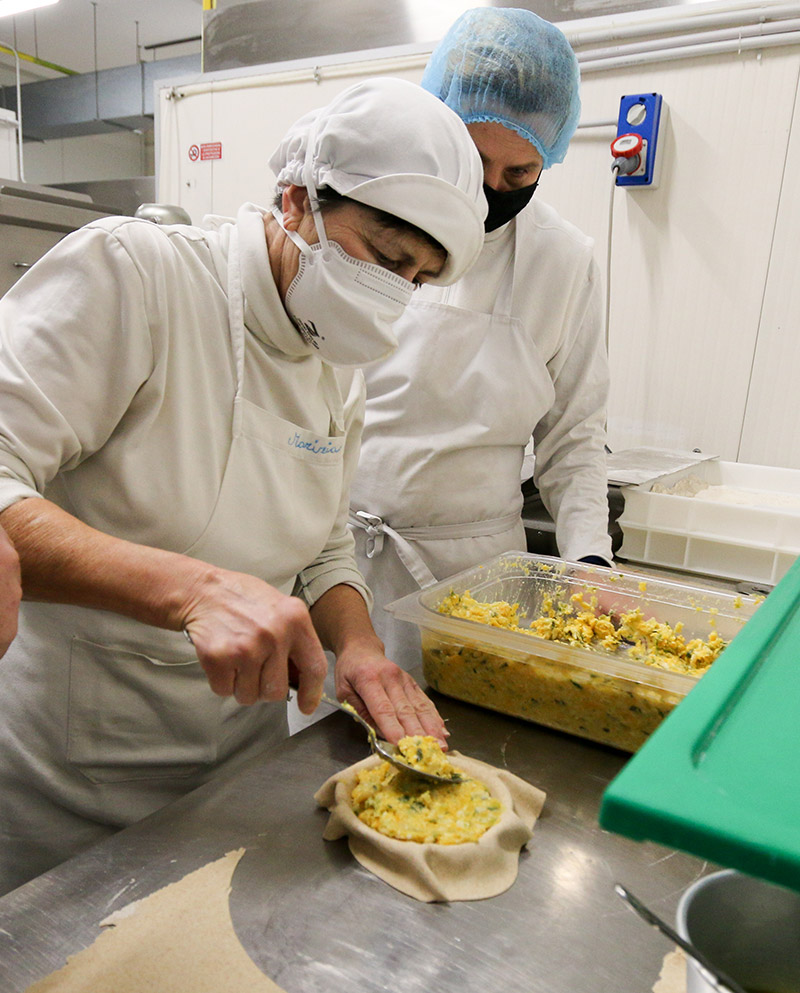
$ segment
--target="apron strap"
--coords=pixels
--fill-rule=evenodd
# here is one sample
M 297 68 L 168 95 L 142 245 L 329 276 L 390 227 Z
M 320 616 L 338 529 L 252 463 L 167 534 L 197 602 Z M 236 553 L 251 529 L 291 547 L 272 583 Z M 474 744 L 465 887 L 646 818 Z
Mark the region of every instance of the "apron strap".
M 326 362 L 322 362 L 321 379 L 321 387 L 330 416 L 330 422 L 329 435 L 336 437 L 344 435 L 345 430 L 344 406 L 341 392 L 337 381 L 335 369 Z
M 515 280 L 515 263 L 519 250 L 519 224 L 514 218 L 514 250 L 510 255 L 500 283 L 492 312 L 493 317 L 511 318 L 512 314 L 512 309 Z
M 406 568 L 421 588 L 436 584 L 436 578 L 421 558 L 419 554 L 401 534 L 393 529 L 377 516 L 361 511 L 350 514 L 350 525 L 366 530 L 367 536 L 366 553 L 368 558 L 372 558 L 383 551 L 384 535 L 388 535 L 394 541 L 397 553 Z
M 238 246 L 238 232 L 234 227 L 231 233 L 231 238 L 229 247 L 227 280 L 228 308 L 231 341 L 236 369 L 236 397 L 241 396 L 244 378 L 245 336 L 244 311 L 244 303 Z
M 512 527 L 519 518 L 519 513 L 513 512 L 498 518 L 460 524 L 412 527 L 395 530 L 378 516 L 362 511 L 350 511 L 349 522 L 351 526 L 364 530 L 367 535 L 366 554 L 369 559 L 382 552 L 385 534 L 393 540 L 398 556 L 420 587 L 424 589 L 438 581 L 411 543 L 416 540 L 440 540 L 488 536 L 500 533 Z

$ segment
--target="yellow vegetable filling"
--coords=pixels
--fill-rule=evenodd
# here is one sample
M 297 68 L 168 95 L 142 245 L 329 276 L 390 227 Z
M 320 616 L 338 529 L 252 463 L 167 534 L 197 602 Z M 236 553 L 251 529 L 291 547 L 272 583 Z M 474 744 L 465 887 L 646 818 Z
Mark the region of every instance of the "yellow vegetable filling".
M 684 696 L 638 679 L 602 673 L 573 663 L 567 658 L 553 661 L 538 654 L 534 644 L 538 638 L 604 653 L 619 653 L 655 668 L 695 676 L 702 675 L 727 644 L 715 631 L 715 611 L 710 611 L 710 633 L 707 639 L 685 639 L 680 622 L 672 626 L 644 616 L 639 608 L 617 615 L 599 612 L 595 597 L 580 591 L 568 599 L 559 590 L 543 601 L 541 614 L 528 625 L 520 613 L 519 604 L 503 601 L 480 603 L 468 593 L 451 593 L 438 605 L 439 612 L 532 636 L 530 654 L 508 653 L 467 644 L 456 644 L 429 632 L 423 632 L 423 670 L 426 681 L 435 690 L 475 704 L 630 751 L 636 751 Z
M 596 596 L 587 601 L 584 592 L 575 593 L 566 601 L 556 601 L 550 596 L 544 598 L 541 615 L 526 626 L 522 626 L 518 605 L 503 601 L 480 603 L 467 591 L 462 594 L 451 592 L 438 606 L 439 612 L 566 644 L 615 651 L 623 647 L 630 657 L 646 664 L 676 672 L 697 675 L 709 667 L 727 645 L 714 629 L 706 639 L 695 638 L 687 641 L 682 634 L 683 624 L 670 625 L 652 618 L 646 619 L 638 607 L 615 618 L 606 613 L 598 613 Z
M 461 780 L 453 783 L 437 784 L 400 770 L 385 761 L 378 766 L 360 771 L 351 796 L 351 807 L 361 821 L 386 836 L 406 841 L 451 845 L 477 841 L 501 816 L 502 806 L 484 784 L 461 773 Z M 449 761 L 436 740 L 430 736 L 410 736 L 401 740 L 397 746 L 405 761 L 425 770 L 447 776 L 460 773 Z
M 407 736 L 399 741 L 396 747 L 402 761 L 420 771 L 433 774 L 456 781 L 462 780 L 463 776 L 452 764 L 448 759 L 437 740 L 431 736 Z

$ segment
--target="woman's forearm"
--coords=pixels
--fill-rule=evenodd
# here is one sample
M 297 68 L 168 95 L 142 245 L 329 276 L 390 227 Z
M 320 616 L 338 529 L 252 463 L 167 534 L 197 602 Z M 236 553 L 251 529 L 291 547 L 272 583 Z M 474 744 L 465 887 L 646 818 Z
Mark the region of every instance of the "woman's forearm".
M 322 643 L 336 654 L 336 692 L 339 699 L 350 703 L 363 718 L 372 721 L 382 736 L 394 742 L 407 735 L 432 735 L 445 745 L 448 734 L 443 721 L 434 705 L 411 676 L 385 656 L 383 643 L 374 630 L 364 599 L 354 587 L 342 584 L 330 588 L 311 608 L 311 617 Z
M 0 522 L 13 542 L 21 561 L 23 599 L 71 604 L 116 612 L 155 626 L 177 630 L 183 626 L 183 614 L 195 588 L 209 581 L 214 568 L 186 556 L 137 544 L 107 535 L 83 523 L 50 501 L 40 498 L 29 498 L 14 503 L 0 514 Z
M 171 630 L 187 629 L 212 690 L 222 696 L 235 695 L 240 704 L 286 699 L 289 658 L 299 673 L 299 704 L 309 714 L 318 704 L 327 664 L 304 604 L 255 577 L 219 568 L 183 555 L 137 544 L 104 534 L 86 525 L 44 498 L 29 498 L 11 505 L 0 516 L 0 521 L 16 545 L 22 567 L 23 599 L 70 604 L 115 612 L 150 625 Z
M 17 628 L 17 619 L 21 593 L 20 586 L 20 572 L 18 556 L 10 540 L 4 531 L 0 527 L 0 658 L 4 654 L 16 634 Z

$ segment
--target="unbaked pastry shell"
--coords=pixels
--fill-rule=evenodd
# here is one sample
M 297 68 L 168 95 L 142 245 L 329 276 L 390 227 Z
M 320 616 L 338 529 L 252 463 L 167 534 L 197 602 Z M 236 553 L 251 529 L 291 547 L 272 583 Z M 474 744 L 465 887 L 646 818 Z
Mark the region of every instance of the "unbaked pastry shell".
M 380 757 L 372 756 L 341 771 L 328 779 L 314 796 L 318 804 L 329 809 L 330 815 L 323 836 L 325 840 L 335 840 L 347 836 L 350 850 L 359 863 L 397 890 L 424 902 L 476 900 L 496 896 L 510 887 L 516 879 L 520 851 L 532 837 L 533 827 L 545 801 L 545 793 L 511 773 L 455 752 L 447 753 L 454 765 L 471 777 L 483 782 L 504 807 L 500 820 L 487 830 L 477 842 L 449 845 L 398 840 L 383 835 L 360 821 L 350 806 L 350 797 L 360 771 L 380 764 Z

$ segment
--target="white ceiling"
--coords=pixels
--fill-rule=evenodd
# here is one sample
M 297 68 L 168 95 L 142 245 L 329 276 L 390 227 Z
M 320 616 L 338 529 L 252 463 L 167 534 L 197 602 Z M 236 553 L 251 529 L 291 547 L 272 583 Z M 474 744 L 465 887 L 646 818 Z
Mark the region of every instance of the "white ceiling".
M 202 26 L 202 0 L 95 0 L 59 0 L 55 5 L 11 17 L 0 17 L 0 45 L 14 46 L 20 52 L 77 72 L 92 72 L 95 68 L 95 16 L 97 39 L 97 69 L 104 69 L 132 64 L 137 61 L 137 20 L 140 58 L 145 61 L 175 57 L 201 51 L 199 42 L 161 48 L 154 51 L 145 51 L 144 46 L 201 35 Z M 20 59 L 21 82 L 57 77 L 61 74 Z M 0 84 L 10 84 L 15 80 L 14 56 L 0 52 Z

